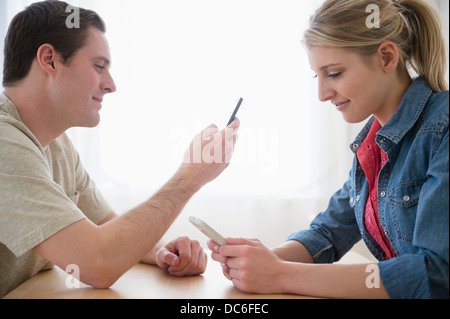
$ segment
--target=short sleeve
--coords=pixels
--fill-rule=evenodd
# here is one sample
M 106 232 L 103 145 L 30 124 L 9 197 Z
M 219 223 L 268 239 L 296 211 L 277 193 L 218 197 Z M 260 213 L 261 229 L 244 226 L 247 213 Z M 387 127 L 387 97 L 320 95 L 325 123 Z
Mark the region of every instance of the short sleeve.
M 66 194 L 62 187 L 53 180 L 51 167 L 42 151 L 41 147 L 20 130 L 13 126 L 3 122 L 0 127 L 0 242 L 10 249 L 16 256 L 20 256 L 64 228 L 86 217 Z
M 51 145 L 52 161 L 54 176 L 55 180 L 66 189 L 66 193 L 70 196 L 77 206 L 89 220 L 96 224 L 98 224 L 106 218 L 113 210 L 102 194 L 82 164 L 80 157 L 67 135 L 64 134 Z

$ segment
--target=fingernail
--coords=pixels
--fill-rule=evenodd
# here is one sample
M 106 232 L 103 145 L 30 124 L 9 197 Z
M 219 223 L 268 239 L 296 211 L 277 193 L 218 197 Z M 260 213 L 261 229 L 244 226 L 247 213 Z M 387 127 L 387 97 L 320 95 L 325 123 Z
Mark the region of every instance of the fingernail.
M 214 246 L 213 248 L 215 252 L 219 252 L 219 246 Z

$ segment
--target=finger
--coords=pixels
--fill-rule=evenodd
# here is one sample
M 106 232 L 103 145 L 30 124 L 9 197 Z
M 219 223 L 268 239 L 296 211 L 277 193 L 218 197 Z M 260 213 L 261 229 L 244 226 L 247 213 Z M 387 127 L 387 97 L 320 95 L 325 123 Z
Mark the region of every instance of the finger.
M 240 121 L 236 116 L 235 118 L 231 124 L 227 126 L 228 128 L 239 129 L 240 127 Z
M 191 246 L 191 259 L 190 261 L 186 266 L 184 270 L 185 275 L 195 275 L 203 273 L 206 269 L 207 258 L 206 254 L 202 248 L 201 247 L 198 241 L 192 241 Z
M 230 245 L 246 245 L 255 246 L 260 244 L 260 241 L 257 239 L 239 238 L 227 238 L 227 243 Z
M 191 240 L 187 237 L 179 237 L 174 243 L 174 247 L 180 259 L 180 267 L 188 262 L 191 258 L 192 251 L 191 250 Z
M 207 256 L 197 241 L 193 241 L 191 244 L 191 255 L 189 261 L 183 266 L 185 267 L 180 266 L 175 268 L 168 268 L 172 275 L 178 276 L 197 275 L 205 272 L 207 263 Z
M 242 276 L 242 271 L 241 271 L 238 269 L 236 269 L 228 267 L 229 268 L 229 272 L 228 272 L 231 279 L 234 280 L 241 280 Z
M 222 263 L 221 266 L 222 266 L 222 270 L 224 275 L 227 279 L 232 280 L 232 276 L 231 278 L 229 271 L 230 273 L 230 268 L 225 264 Z
M 253 293 L 257 292 L 249 282 L 247 281 L 242 280 L 238 279 L 233 279 L 232 282 L 235 287 L 241 291 L 245 292 L 246 293 Z
M 245 239 L 240 238 L 236 239 L 232 238 L 227 238 L 228 245 L 221 246 L 219 249 L 219 254 L 224 257 L 239 257 L 248 256 L 252 252 L 253 248 L 259 246 L 259 241 L 255 240 Z
M 211 252 L 211 258 L 215 261 L 221 263 L 226 264 L 228 260 L 228 258 L 224 257 L 217 253 L 213 252 L 212 254 Z
M 207 247 L 212 251 L 217 253 L 219 251 L 220 245 L 213 241 L 214 240 L 208 239 L 207 243 Z
M 226 265 L 231 269 L 243 269 L 245 264 L 244 263 L 244 259 L 240 257 L 236 258 L 228 258 Z
M 160 268 L 166 269 L 170 267 L 173 267 L 178 265 L 180 260 L 179 260 L 178 256 L 166 249 L 160 249 L 157 254 L 157 263 Z
M 187 268 L 186 275 L 197 275 L 202 274 L 205 272 L 207 264 L 207 255 L 203 252 L 205 251 L 201 251 L 198 255 L 198 257 L 194 265 L 194 263 L 189 264 Z M 195 259 L 191 260 L 194 261 L 194 260 Z
M 218 129 L 217 125 L 213 124 L 211 124 L 203 131 L 209 130 L 218 131 Z
M 212 138 L 215 134 L 219 132 L 219 131 L 218 127 L 214 124 L 212 124 L 207 127 L 207 128 L 203 130 L 201 134 L 202 140 L 208 140 Z
M 207 254 L 202 250 L 200 254 L 199 253 L 199 258 L 195 272 L 193 275 L 202 274 L 206 271 L 208 260 Z
M 237 128 L 231 127 L 233 126 L 229 126 L 224 129 L 221 131 L 223 137 L 225 141 L 237 140 L 238 133 L 239 127 Z

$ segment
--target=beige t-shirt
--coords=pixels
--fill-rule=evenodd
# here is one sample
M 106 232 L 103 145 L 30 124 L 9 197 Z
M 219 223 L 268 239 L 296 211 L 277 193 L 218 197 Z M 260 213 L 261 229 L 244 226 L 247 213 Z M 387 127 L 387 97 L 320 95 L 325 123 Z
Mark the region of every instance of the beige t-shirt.
M 81 164 L 78 154 L 66 134 L 62 135 L 44 149 L 35 137 L 23 123 L 15 106 L 4 94 L 0 94 L 0 298 L 42 270 L 53 266 L 47 260 L 32 250 L 36 246 L 67 226 L 86 218 L 97 224 L 106 218 L 112 210 L 99 191 Z

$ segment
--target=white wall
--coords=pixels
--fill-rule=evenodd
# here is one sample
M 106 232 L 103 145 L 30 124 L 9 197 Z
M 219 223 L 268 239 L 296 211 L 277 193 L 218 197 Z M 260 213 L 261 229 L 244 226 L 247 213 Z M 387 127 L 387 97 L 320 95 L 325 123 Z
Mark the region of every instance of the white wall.
M 239 97 L 243 96 L 245 100 L 239 115 L 243 124 L 234 161 L 226 172 L 192 199 L 167 234 L 166 239 L 185 234 L 205 242 L 203 235 L 187 222 L 189 214 L 201 217 L 225 235 L 259 238 L 270 247 L 282 242 L 293 232 L 307 227 L 315 214 L 326 208 L 328 199 L 344 182 L 351 164 L 352 154 L 347 147 L 362 125 L 346 125 L 339 114 L 330 110 L 329 105 L 315 102 L 317 97 L 304 51 L 300 44 L 302 29 L 307 24 L 307 17 L 320 2 L 291 0 L 281 1 L 258 0 L 215 2 L 209 0 L 181 1 L 116 1 L 73 0 L 68 2 L 98 11 L 106 21 L 113 59 L 113 74 L 117 75 L 118 92 L 105 100 L 101 126 L 96 129 L 77 129 L 70 132 L 85 164 L 116 211 L 123 212 L 147 198 L 171 176 L 178 164 L 178 157 L 194 134 L 210 123 L 225 124 Z M 13 14 L 24 8 L 26 0 L 14 1 L 0 0 L 0 61 L 3 53 L 3 41 L 7 26 Z M 448 0 L 426 0 L 436 6 L 442 15 L 448 44 Z M 132 21 L 116 24 L 119 6 L 125 8 L 120 12 Z M 139 8 L 127 12 L 124 5 L 137 4 Z M 138 37 L 136 30 L 145 29 L 147 33 Z M 145 73 L 144 81 L 137 77 Z

